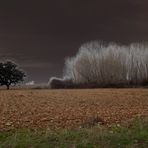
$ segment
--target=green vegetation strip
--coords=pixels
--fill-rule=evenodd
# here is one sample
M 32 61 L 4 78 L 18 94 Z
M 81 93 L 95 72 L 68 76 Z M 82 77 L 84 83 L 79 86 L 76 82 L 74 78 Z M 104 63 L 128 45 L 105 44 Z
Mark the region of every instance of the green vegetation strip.
M 84 128 L 69 130 L 64 129 L 55 131 L 47 129 L 46 130 L 36 129 L 21 129 L 13 131 L 1 132 L 0 135 L 0 148 L 56 148 L 100 148 L 105 147 L 114 148 L 118 147 L 120 148 L 125 147 L 129 148 L 134 147 L 140 148 L 140 147 L 144 148 L 148 148 L 148 120 L 142 120 L 138 118 L 139 119 L 135 119 L 131 122 L 123 126 L 119 125 L 120 124 L 113 125 L 109 127 L 97 126 L 88 128 Z

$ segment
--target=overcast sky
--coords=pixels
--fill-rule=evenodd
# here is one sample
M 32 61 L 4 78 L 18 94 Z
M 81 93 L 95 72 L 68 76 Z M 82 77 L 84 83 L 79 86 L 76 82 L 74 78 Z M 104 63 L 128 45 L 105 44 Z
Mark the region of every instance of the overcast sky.
M 71 56 L 75 54 L 81 44 L 88 41 L 97 40 L 112 41 L 124 43 L 138 42 L 143 41 L 148 41 L 148 0 L 27 0 L 5 0 L 0 2 L 0 59 L 13 59 L 23 67 L 29 75 L 29 79 L 38 82 L 47 82 L 50 76 L 61 76 L 65 57 Z

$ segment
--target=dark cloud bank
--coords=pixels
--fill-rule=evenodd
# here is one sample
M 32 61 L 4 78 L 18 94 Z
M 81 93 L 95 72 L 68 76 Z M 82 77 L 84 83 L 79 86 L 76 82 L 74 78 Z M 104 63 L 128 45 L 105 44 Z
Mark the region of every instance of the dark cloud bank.
M 0 59 L 10 58 L 21 64 L 30 76 L 30 80 L 34 80 L 38 82 L 47 82 L 50 76 L 61 76 L 64 63 L 64 59 L 65 57 L 74 55 L 82 43 L 93 40 L 98 40 L 113 41 L 126 44 L 133 42 L 148 41 L 148 1 L 146 0 L 41 0 L 17 0 L 9 1 L 7 0 L 0 3 Z

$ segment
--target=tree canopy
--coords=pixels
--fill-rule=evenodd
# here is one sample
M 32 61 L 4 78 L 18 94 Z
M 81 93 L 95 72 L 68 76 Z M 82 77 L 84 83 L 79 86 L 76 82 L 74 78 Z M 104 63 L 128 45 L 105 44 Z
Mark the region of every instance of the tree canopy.
M 18 65 L 11 61 L 7 61 L 5 62 L 0 62 L 0 84 L 1 86 L 5 85 L 7 88 L 8 89 L 9 89 L 11 85 L 16 85 L 16 84 L 21 82 L 25 80 L 24 79 L 26 76 L 23 70 L 19 69 Z

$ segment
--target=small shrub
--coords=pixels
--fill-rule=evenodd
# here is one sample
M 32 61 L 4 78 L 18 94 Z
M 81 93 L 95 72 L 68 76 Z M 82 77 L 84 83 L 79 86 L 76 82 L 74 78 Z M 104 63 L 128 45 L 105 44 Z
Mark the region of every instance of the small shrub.
M 52 88 L 69 88 L 73 86 L 72 81 L 69 79 L 64 79 L 53 77 L 51 79 L 50 77 L 49 83 L 49 87 Z

